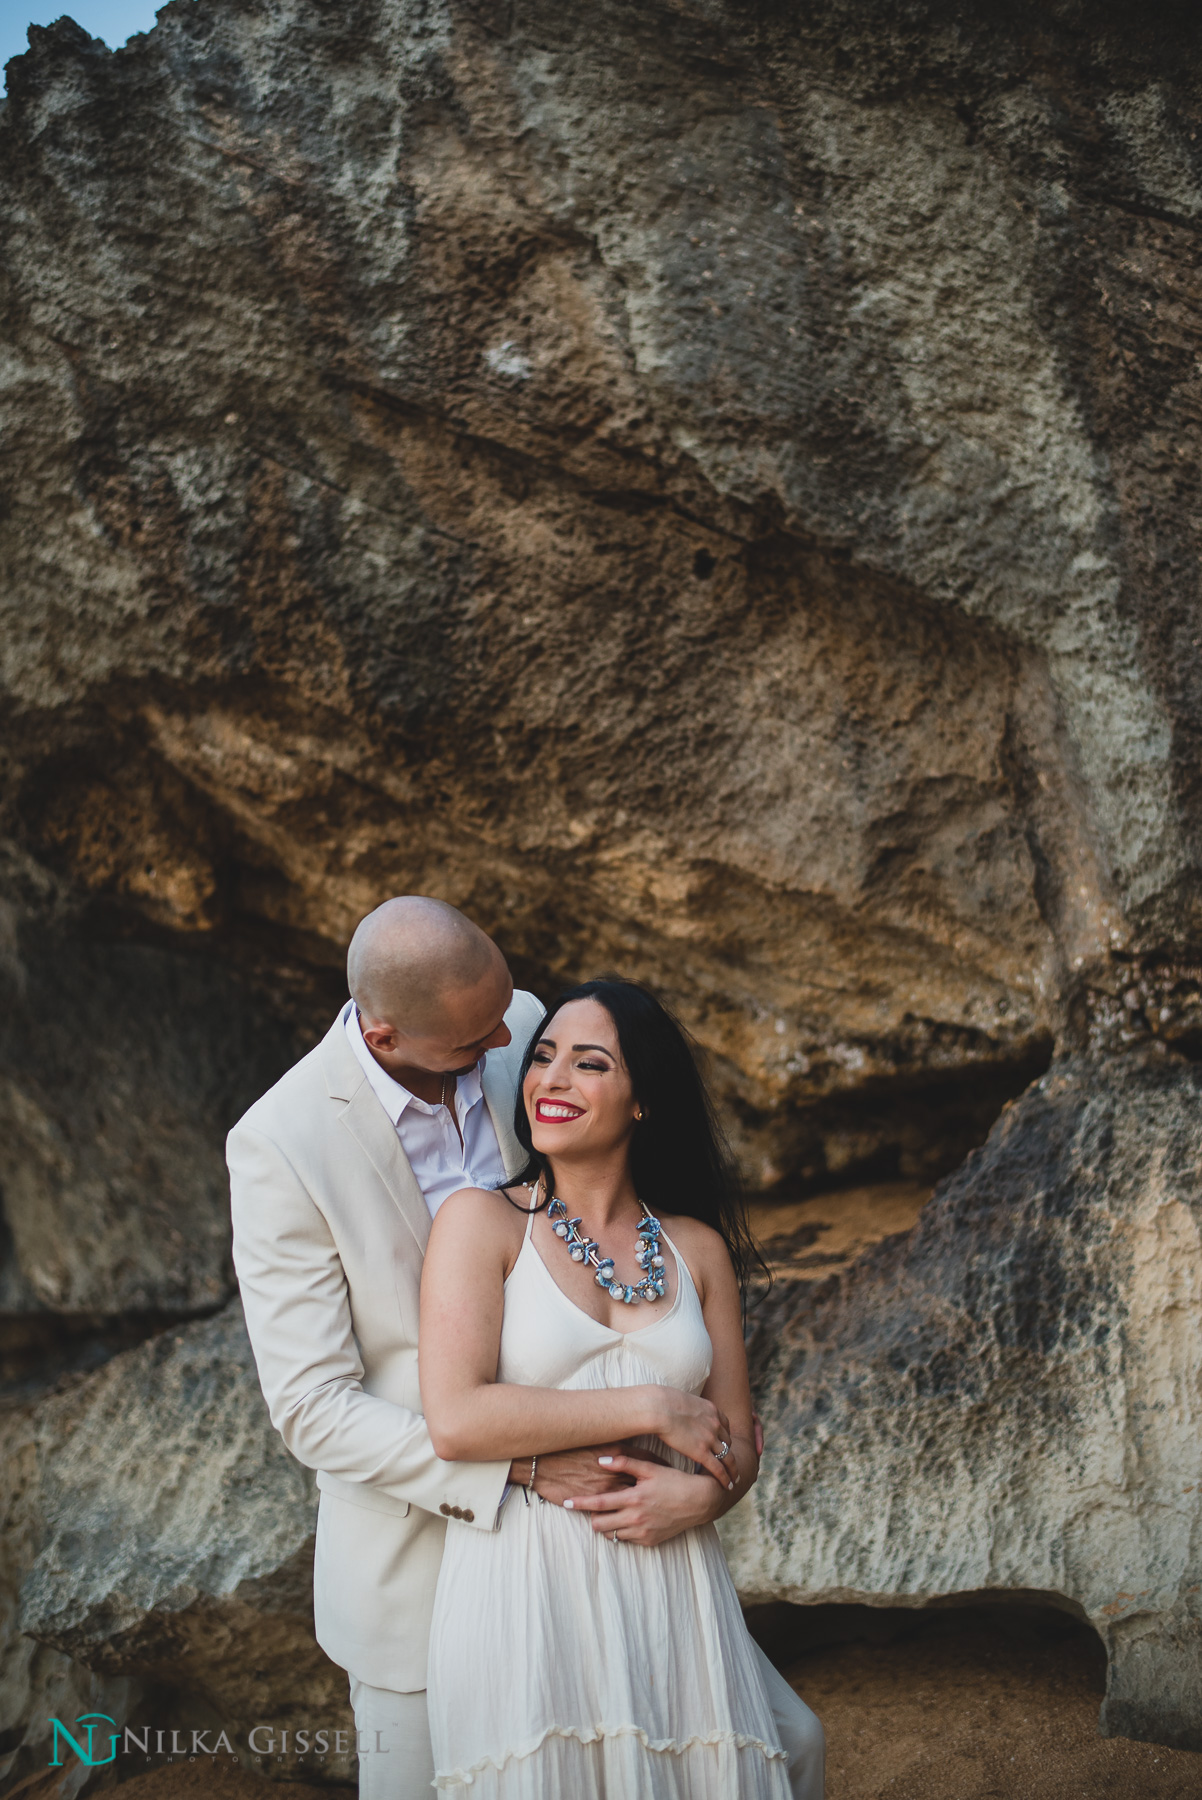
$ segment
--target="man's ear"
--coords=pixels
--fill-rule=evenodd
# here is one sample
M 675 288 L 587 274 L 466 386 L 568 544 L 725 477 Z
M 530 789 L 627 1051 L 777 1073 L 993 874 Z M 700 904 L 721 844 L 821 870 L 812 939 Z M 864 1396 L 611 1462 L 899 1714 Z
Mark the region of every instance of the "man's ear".
M 392 1026 L 385 1024 L 362 1026 L 362 1033 L 365 1043 L 372 1049 L 388 1053 L 396 1048 L 396 1032 Z

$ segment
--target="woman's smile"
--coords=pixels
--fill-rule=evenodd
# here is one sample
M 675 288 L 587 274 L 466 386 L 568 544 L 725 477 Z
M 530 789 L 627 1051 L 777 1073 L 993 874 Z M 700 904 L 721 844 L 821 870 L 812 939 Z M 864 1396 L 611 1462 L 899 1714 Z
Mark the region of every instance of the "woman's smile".
M 541 1123 L 552 1123 L 569 1122 L 581 1116 L 584 1109 L 567 1102 L 551 1101 L 540 1097 L 535 1104 L 535 1119 Z

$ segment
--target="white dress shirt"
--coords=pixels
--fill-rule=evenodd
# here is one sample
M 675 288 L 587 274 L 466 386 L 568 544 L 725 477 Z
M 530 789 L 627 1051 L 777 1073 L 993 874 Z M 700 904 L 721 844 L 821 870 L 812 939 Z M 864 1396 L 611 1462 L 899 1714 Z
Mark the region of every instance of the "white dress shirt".
M 372 1088 L 396 1130 L 432 1218 L 446 1197 L 465 1187 L 495 1188 L 505 1182 L 505 1170 L 497 1136 L 480 1084 L 483 1062 L 454 1081 L 454 1101 L 458 1132 L 447 1105 L 430 1104 L 413 1095 L 382 1068 L 364 1042 L 354 1001 L 348 1001 L 343 1017 L 348 1040 Z

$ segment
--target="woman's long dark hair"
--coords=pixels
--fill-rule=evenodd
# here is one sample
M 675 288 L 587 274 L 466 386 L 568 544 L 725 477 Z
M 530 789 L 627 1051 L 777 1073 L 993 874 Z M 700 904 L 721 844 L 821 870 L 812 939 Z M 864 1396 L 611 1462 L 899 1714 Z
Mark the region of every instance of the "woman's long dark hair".
M 625 1065 L 644 1116 L 635 1126 L 630 1149 L 631 1174 L 637 1195 L 651 1211 L 692 1217 L 715 1229 L 725 1242 L 744 1296 L 752 1271 L 765 1268 L 748 1226 L 744 1198 L 736 1166 L 700 1074 L 694 1043 L 669 1010 L 645 986 L 614 976 L 604 976 L 564 991 L 536 1028 L 523 1057 L 515 1109 L 515 1132 L 528 1157 L 516 1180 L 528 1184 L 546 1174 L 550 1196 L 550 1161 L 535 1150 L 522 1093 L 537 1045 L 560 1008 L 573 1001 L 591 999 L 603 1005 L 613 1021 Z

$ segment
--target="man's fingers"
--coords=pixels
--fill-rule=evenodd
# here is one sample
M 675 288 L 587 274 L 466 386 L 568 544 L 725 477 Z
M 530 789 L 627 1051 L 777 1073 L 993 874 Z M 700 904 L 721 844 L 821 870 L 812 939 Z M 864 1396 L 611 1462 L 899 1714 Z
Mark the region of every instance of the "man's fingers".
M 633 1455 L 614 1455 L 604 1458 L 604 1465 L 607 1471 L 631 1475 L 638 1479 L 644 1479 L 659 1472 L 666 1465 L 656 1460 L 649 1460 Z

